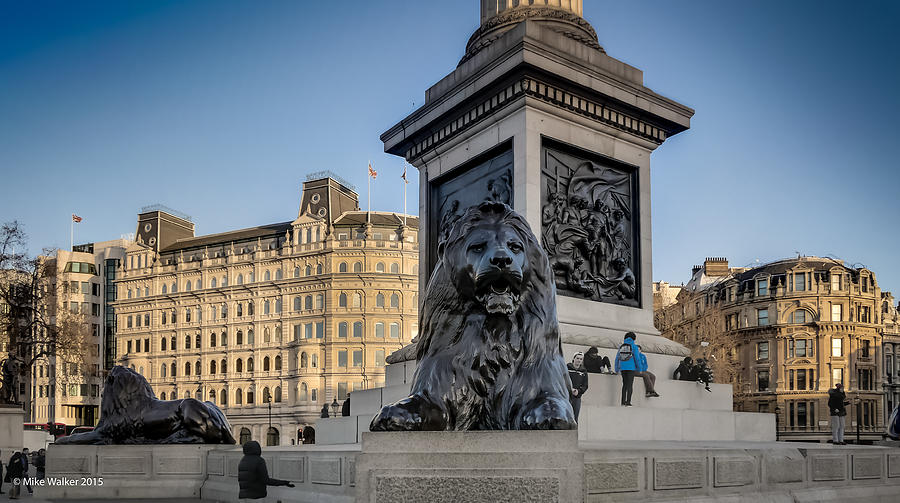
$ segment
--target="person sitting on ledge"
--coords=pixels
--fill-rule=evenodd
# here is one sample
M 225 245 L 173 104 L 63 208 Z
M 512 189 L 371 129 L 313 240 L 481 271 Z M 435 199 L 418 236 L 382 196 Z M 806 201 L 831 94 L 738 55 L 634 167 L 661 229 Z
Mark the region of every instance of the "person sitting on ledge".
M 597 347 L 590 347 L 584 355 L 584 367 L 587 372 L 603 374 L 604 373 L 613 374 L 612 368 L 610 360 L 607 356 L 599 356 Z
M 705 391 L 712 392 L 709 385 L 713 380 L 713 373 L 706 360 L 701 358 L 697 360 L 697 364 L 694 366 L 692 374 L 694 378 L 697 382 L 705 385 Z
M 646 355 L 642 351 L 642 347 L 638 344 L 638 349 L 641 350 L 639 354 L 642 366 L 645 370 L 636 373 L 635 375 L 639 376 L 643 379 L 645 388 L 645 397 L 657 397 L 661 396 L 655 391 L 655 386 L 656 376 L 648 370 L 648 367 Z
M 267 496 L 266 485 L 294 487 L 292 483 L 285 480 L 269 478 L 265 460 L 261 456 L 261 445 L 256 441 L 249 441 L 242 446 L 244 455 L 238 465 L 238 477 L 240 490 L 239 499 L 261 499 Z
M 694 367 L 692 357 L 685 357 L 679 364 L 675 371 L 674 371 L 672 379 L 675 380 L 681 380 L 685 381 L 692 380 L 691 375 L 693 367 Z

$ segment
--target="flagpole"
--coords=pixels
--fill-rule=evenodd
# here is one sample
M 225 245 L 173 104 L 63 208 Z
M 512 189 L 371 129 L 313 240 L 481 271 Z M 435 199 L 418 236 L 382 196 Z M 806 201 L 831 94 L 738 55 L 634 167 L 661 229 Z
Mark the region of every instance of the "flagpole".
M 408 180 L 404 177 L 404 183 L 403 188 L 404 188 L 403 192 L 404 196 L 404 226 L 408 225 L 407 224 L 407 190 Z M 404 166 L 404 175 L 406 174 L 406 169 Z
M 70 217 L 70 251 L 74 251 L 74 217 Z
M 367 173 L 368 185 L 368 192 L 367 197 L 368 201 L 367 216 L 367 223 L 370 223 L 371 201 L 371 165 L 371 161 L 369 161 L 368 166 L 370 171 Z

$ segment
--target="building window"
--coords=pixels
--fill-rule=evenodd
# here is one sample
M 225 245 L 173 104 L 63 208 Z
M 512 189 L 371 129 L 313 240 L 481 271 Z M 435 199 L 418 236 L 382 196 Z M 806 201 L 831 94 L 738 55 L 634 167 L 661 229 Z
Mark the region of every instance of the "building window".
M 757 314 L 758 326 L 768 326 L 768 309 L 758 309 Z
M 363 354 L 362 350 L 354 350 L 352 356 L 353 360 L 352 361 L 353 367 L 362 367 L 363 365 Z
M 805 339 L 788 340 L 788 351 L 789 357 L 813 357 L 813 341 Z
M 339 307 L 347 308 L 347 297 L 345 293 L 341 293 L 339 296 Z
M 308 386 L 305 382 L 300 384 L 299 395 L 298 400 L 302 402 L 308 401 L 309 399 Z
M 839 304 L 832 304 L 831 309 L 831 321 L 843 321 L 842 310 L 843 305 Z
M 864 358 L 870 358 L 871 356 L 871 341 L 869 340 L 862 340 L 861 357 Z
M 379 322 L 375 324 L 375 337 L 378 338 L 384 338 L 384 323 L 380 322 Z
M 311 355 L 310 362 L 310 366 L 313 368 L 317 368 L 317 364 L 318 356 L 315 352 Z
M 381 367 L 385 366 L 385 350 L 381 349 L 375 351 L 375 366 L 377 367 Z
M 338 366 L 341 367 L 347 367 L 347 351 L 345 350 L 339 350 L 338 353 Z
M 217 280 L 216 278 L 212 278 L 211 280 L 210 287 L 213 288 L 217 288 Z
M 379 293 L 376 297 L 376 307 L 381 307 L 382 309 L 385 305 L 385 299 L 383 294 Z
M 832 368 L 832 386 L 838 383 L 844 384 L 843 368 Z
M 842 288 L 842 274 L 838 273 L 831 274 L 831 291 L 840 291 Z
M 806 273 L 794 273 L 794 291 L 806 291 Z
M 769 391 L 769 370 L 762 370 L 757 373 L 758 391 Z
M 379 261 L 376 265 L 376 272 L 383 273 L 385 272 L 385 267 L 384 263 L 380 262 Z
M 769 342 L 761 342 L 757 343 L 757 360 L 769 360 Z
M 320 321 L 315 323 L 315 334 L 317 339 L 323 339 L 324 337 L 324 322 Z
M 832 340 L 832 357 L 843 357 L 842 344 L 842 338 L 834 337 Z
M 253 316 L 254 314 L 254 303 L 251 301 L 249 301 L 248 304 L 248 314 L 249 316 Z
M 280 355 L 276 355 L 274 359 L 274 370 L 278 371 L 282 370 L 282 359 Z M 277 391 L 280 388 L 276 388 Z M 280 399 L 279 399 L 275 401 L 280 401 Z
M 348 384 L 345 382 L 340 382 L 342 383 L 338 383 L 338 386 L 337 397 L 342 400 L 347 398 Z
M 757 296 L 764 296 L 768 294 L 768 283 L 767 279 L 761 279 L 757 281 Z
M 241 303 L 237 303 L 236 308 L 236 316 L 238 317 L 242 317 L 243 315 L 243 306 Z
M 339 272 L 344 273 L 346 273 L 348 269 L 347 264 L 348 263 L 342 262 L 339 265 Z
M 792 323 L 797 324 L 801 324 L 806 323 L 806 310 L 797 310 L 792 313 Z
M 870 323 L 870 307 L 866 306 L 858 306 L 858 314 L 857 318 L 860 323 Z
M 338 326 L 338 337 L 341 338 L 347 338 L 348 336 L 348 323 L 346 322 L 341 322 Z
M 391 295 L 391 299 L 390 304 L 392 308 L 399 308 L 400 299 L 398 294 L 395 293 Z
M 393 273 L 398 274 L 399 272 L 399 265 L 396 263 L 392 263 L 390 266 L 390 272 Z
M 310 295 L 309 295 L 305 297 L 304 302 L 304 306 L 306 310 L 312 310 L 313 306 L 312 296 Z
M 271 363 L 271 359 L 267 356 L 265 356 L 263 362 L 263 371 L 270 371 Z
M 858 388 L 861 390 L 871 391 L 874 390 L 873 372 L 872 369 L 858 369 Z
M 243 276 L 242 274 L 238 274 L 236 282 L 238 285 L 242 285 L 243 283 Z
M 323 265 L 321 264 L 317 264 L 316 269 L 316 274 L 319 275 L 323 274 Z
M 362 272 L 362 263 L 360 262 L 355 262 L 353 266 L 353 272 Z
M 313 324 L 311 323 L 306 323 L 304 326 L 305 338 L 307 339 L 311 339 L 313 335 Z
M 389 331 L 390 337 L 395 339 L 399 338 L 400 327 L 398 323 L 391 323 L 389 329 Z
M 358 321 L 353 323 L 353 337 L 357 338 L 361 338 L 362 337 L 363 329 L 363 323 Z
M 322 294 L 317 294 L 315 298 L 315 308 L 318 309 L 324 309 L 324 295 Z
M 247 371 L 249 372 L 253 372 L 254 370 L 254 361 L 252 357 L 248 357 L 247 360 Z M 249 400 L 248 403 L 250 403 Z

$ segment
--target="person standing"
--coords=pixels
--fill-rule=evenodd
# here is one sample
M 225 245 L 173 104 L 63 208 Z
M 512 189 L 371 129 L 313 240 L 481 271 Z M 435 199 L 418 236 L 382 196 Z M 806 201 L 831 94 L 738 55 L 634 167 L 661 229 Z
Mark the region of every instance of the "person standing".
M 636 335 L 632 332 L 628 332 L 625 336 L 624 341 L 616 354 L 615 369 L 617 373 L 621 373 L 623 385 L 622 384 L 621 406 L 632 406 L 631 402 L 633 390 L 633 383 L 636 372 L 640 372 L 646 370 L 642 363 L 642 354 L 635 343 Z
M 44 448 L 40 448 L 35 458 L 34 463 L 36 471 L 36 477 L 39 479 L 45 479 L 45 474 L 46 452 Z
M 23 483 L 30 494 L 34 492 L 31 486 L 28 482 L 29 466 L 29 456 L 30 452 L 28 448 L 23 448 L 21 458 Z
M 22 467 L 22 452 L 16 451 L 11 457 L 7 466 L 6 480 L 10 481 L 12 485 L 9 494 L 9 499 L 18 499 L 21 489 Z
M 567 365 L 569 375 L 572 385 L 570 392 L 570 402 L 572 406 L 576 422 L 577 422 L 579 415 L 582 397 L 588 388 L 588 377 L 587 372 L 583 365 L 584 355 L 581 351 L 574 354 L 572 362 Z
M 239 463 L 238 470 L 239 488 L 240 486 L 239 499 L 261 499 L 267 496 L 266 485 L 294 487 L 292 483 L 285 480 L 269 478 L 265 460 L 261 456 L 261 445 L 256 441 L 249 441 L 242 446 L 244 455 Z
M 842 383 L 836 383 L 834 389 L 829 390 L 829 396 L 828 405 L 831 417 L 831 424 L 833 445 L 847 445 L 844 441 L 844 435 L 846 415 L 846 410 L 845 406 L 851 403 L 846 399 L 846 395 L 843 389 Z

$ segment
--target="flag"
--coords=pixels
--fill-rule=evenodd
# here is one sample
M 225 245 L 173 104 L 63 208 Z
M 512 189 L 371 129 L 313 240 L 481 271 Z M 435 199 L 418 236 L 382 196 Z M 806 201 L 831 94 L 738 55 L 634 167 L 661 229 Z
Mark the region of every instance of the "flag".
M 371 163 L 369 163 L 368 168 L 368 172 L 369 176 L 373 179 L 376 179 L 377 175 L 377 172 L 372 168 Z
M 76 216 L 73 212 L 72 217 L 72 221 L 76 223 L 80 223 L 82 221 L 82 217 Z
M 409 182 L 406 175 L 407 169 L 405 164 L 404 166 L 404 170 L 402 175 L 401 176 L 401 177 L 407 185 Z

